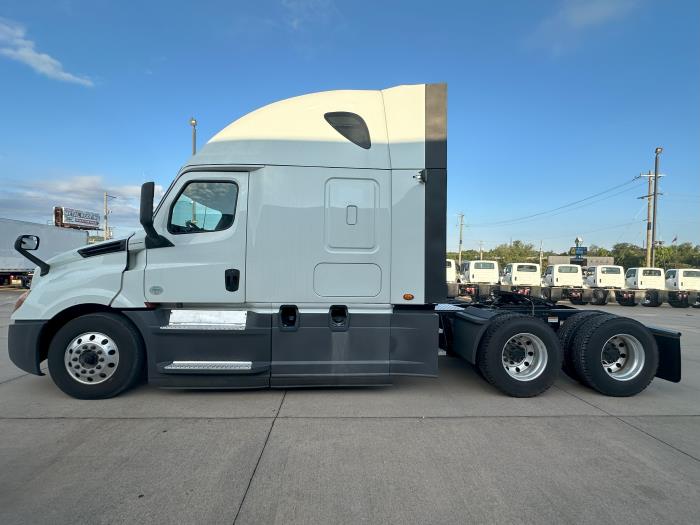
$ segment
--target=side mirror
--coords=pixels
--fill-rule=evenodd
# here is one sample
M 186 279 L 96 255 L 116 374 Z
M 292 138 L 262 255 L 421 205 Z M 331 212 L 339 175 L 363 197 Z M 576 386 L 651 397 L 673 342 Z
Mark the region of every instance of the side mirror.
M 15 250 L 40 268 L 40 275 L 43 276 L 47 274 L 50 268 L 49 264 L 28 252 L 33 251 L 38 249 L 40 241 L 39 237 L 35 235 L 20 235 L 15 241 L 14 246 Z
M 155 184 L 151 181 L 143 184 L 141 188 L 140 205 L 140 222 L 147 234 L 150 234 L 149 229 L 152 229 L 153 225 L 153 208 L 154 190 Z
M 141 188 L 140 209 L 140 222 L 146 234 L 146 248 L 152 248 L 174 246 L 168 239 L 158 234 L 153 225 L 153 204 L 155 183 L 151 181 L 143 184 Z
M 40 241 L 39 237 L 35 235 L 22 235 L 20 238 L 20 245 L 21 249 L 29 251 L 33 251 L 38 249 Z

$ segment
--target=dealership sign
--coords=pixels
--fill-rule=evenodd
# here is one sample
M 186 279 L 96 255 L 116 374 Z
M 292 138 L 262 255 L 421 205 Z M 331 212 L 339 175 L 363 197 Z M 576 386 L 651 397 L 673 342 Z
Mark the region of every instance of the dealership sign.
M 100 221 L 100 214 L 95 212 L 81 210 L 65 207 L 54 207 L 54 222 L 56 226 L 77 228 L 86 229 L 99 229 Z

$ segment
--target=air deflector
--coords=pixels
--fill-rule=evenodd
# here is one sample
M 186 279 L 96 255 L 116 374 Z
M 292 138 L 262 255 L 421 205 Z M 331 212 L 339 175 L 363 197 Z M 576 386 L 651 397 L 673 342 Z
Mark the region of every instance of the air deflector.
M 325 120 L 339 133 L 348 140 L 364 149 L 370 149 L 371 145 L 371 141 L 368 128 L 364 120 L 359 115 L 349 112 L 329 112 L 324 115 Z

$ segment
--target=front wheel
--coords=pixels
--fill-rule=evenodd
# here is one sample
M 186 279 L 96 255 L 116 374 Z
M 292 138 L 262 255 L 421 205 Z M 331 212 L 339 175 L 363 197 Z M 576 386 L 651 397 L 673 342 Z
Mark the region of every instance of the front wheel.
M 75 318 L 64 325 L 54 336 L 49 346 L 48 361 L 50 375 L 57 386 L 68 395 L 80 399 L 101 399 L 113 397 L 134 385 L 142 375 L 145 363 L 143 345 L 140 335 L 132 325 L 121 316 L 113 313 L 94 313 Z
M 479 346 L 477 357 L 477 365 L 483 377 L 494 386 L 508 395 L 515 397 L 533 397 L 545 391 L 555 382 L 562 365 L 562 351 L 557 337 L 553 330 L 541 320 L 521 314 L 510 314 L 493 320 L 487 330 Z

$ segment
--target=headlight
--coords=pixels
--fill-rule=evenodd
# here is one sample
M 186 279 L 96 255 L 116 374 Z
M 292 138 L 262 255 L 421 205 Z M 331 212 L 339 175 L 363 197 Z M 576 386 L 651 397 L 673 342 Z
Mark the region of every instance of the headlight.
M 20 295 L 15 303 L 13 310 L 13 313 L 20 308 L 27 298 L 31 290 L 31 289 L 26 291 Z

